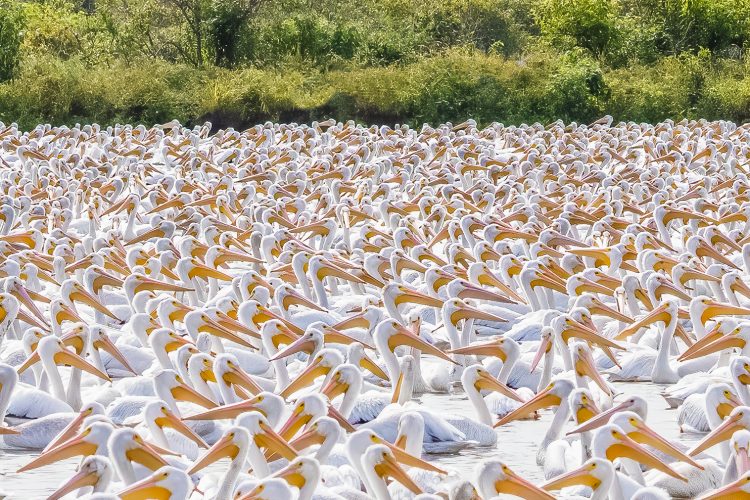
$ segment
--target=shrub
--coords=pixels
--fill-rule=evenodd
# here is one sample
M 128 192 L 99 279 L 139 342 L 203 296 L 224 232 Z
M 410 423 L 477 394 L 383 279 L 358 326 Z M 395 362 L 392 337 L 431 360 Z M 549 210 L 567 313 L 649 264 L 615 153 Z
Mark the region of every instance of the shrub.
M 602 115 L 605 103 L 609 96 L 609 89 L 605 81 L 604 76 L 598 64 L 584 57 L 580 58 L 569 56 L 564 59 L 560 68 L 551 77 L 546 87 L 545 103 L 548 109 L 547 121 L 552 121 L 558 117 L 566 121 L 583 121 L 590 122 Z
M 189 67 L 164 63 L 128 66 L 118 64 L 108 67 L 87 68 L 78 58 L 65 61 L 50 57 L 39 56 L 27 61 L 17 79 L 11 84 L 0 85 L 0 121 L 15 121 L 30 127 L 39 122 L 66 123 L 70 124 L 76 121 L 97 121 L 102 123 L 127 122 L 141 122 L 151 124 L 176 118 L 183 121 L 192 121 L 199 115 L 201 102 L 206 88 L 205 74 Z
M 747 63 L 732 60 L 715 61 L 705 52 L 660 58 L 655 64 L 633 64 L 626 68 L 607 69 L 582 50 L 562 55 L 539 50 L 515 61 L 470 50 L 453 50 L 411 63 L 384 67 L 350 68 L 326 72 L 296 70 L 199 68 L 150 60 L 127 65 L 119 62 L 91 67 L 76 57 L 64 60 L 49 55 L 28 57 L 13 80 L 0 84 L 0 120 L 32 127 L 40 122 L 67 123 L 96 121 L 105 125 L 120 122 L 152 124 L 176 119 L 189 124 L 209 119 L 218 127 L 234 126 L 240 128 L 268 120 L 301 122 L 330 116 L 372 123 L 407 123 L 418 126 L 424 123 L 455 122 L 474 117 L 481 125 L 496 121 L 507 123 L 566 121 L 588 122 L 607 112 L 617 119 L 654 122 L 669 118 L 722 118 L 740 121 L 750 120 L 750 78 Z

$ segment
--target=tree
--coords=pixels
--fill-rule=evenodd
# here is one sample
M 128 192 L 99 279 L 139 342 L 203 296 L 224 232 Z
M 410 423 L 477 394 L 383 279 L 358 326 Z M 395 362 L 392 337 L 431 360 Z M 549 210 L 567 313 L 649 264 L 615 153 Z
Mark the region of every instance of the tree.
M 218 66 L 233 67 L 237 61 L 237 47 L 243 34 L 243 29 L 248 23 L 255 16 L 265 0 L 215 0 L 212 6 L 212 15 L 208 23 L 208 34 L 213 43 L 214 57 L 214 63 Z
M 188 50 L 184 54 L 188 61 L 197 66 L 202 66 L 204 58 L 204 25 L 206 12 L 209 6 L 207 0 L 163 0 L 167 3 L 177 8 L 186 23 L 193 38 L 193 50 L 192 56 Z
M 19 57 L 24 25 L 24 18 L 20 9 L 15 5 L 4 1 L 0 1 L 0 82 L 12 79 L 19 66 Z
M 536 9 L 535 14 L 543 35 L 556 45 L 573 43 L 578 46 L 586 49 L 597 57 L 601 57 L 618 38 L 617 19 L 617 7 L 612 0 L 543 0 Z
M 233 66 L 236 60 L 236 49 L 243 32 L 243 28 L 251 20 L 265 0 L 163 0 L 167 3 L 177 8 L 189 29 L 193 41 L 192 54 L 188 53 L 188 61 L 197 66 L 202 65 L 205 59 L 207 50 L 213 51 L 215 65 Z M 209 41 L 213 43 L 210 47 L 206 46 Z

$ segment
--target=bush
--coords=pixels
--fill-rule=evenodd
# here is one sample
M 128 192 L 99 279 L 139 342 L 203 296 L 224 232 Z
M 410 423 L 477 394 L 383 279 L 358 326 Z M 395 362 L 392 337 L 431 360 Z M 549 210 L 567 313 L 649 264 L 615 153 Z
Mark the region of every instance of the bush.
M 549 113 L 544 121 L 552 121 L 558 118 L 568 121 L 589 122 L 594 120 L 603 114 L 604 106 L 609 96 L 609 89 L 605 81 L 604 76 L 598 64 L 584 57 L 580 58 L 568 56 L 563 62 L 560 68 L 549 80 L 546 90 L 545 103 Z
M 234 116 L 242 123 L 253 123 L 268 120 L 278 120 L 281 114 L 292 110 L 304 105 L 304 76 L 298 73 L 287 72 L 283 75 L 271 72 L 251 69 L 234 72 L 221 72 L 211 82 L 211 92 L 202 103 L 201 112 L 206 115 Z
M 608 69 L 582 51 L 565 54 L 537 51 L 515 61 L 470 50 L 451 50 L 438 57 L 423 58 L 413 63 L 383 67 L 353 68 L 324 72 L 295 70 L 195 68 L 191 66 L 151 61 L 90 67 L 79 58 L 64 60 L 51 56 L 27 57 L 14 80 L 0 84 L 0 120 L 30 128 L 43 121 L 57 124 L 95 121 L 104 124 L 123 122 L 152 124 L 177 119 L 188 125 L 209 119 L 218 127 L 234 126 L 240 129 L 265 120 L 304 122 L 331 116 L 371 123 L 407 123 L 418 126 L 425 122 L 436 123 L 474 118 L 482 125 L 495 121 L 506 123 L 568 121 L 589 122 L 605 113 L 624 121 L 655 122 L 670 118 L 721 118 L 741 121 L 750 120 L 750 67 L 744 61 L 714 61 L 707 52 L 666 57 L 651 65 L 633 64 L 626 68 Z
M 106 124 L 117 122 L 140 122 L 152 124 L 176 118 L 185 121 L 193 120 L 199 115 L 201 103 L 207 86 L 203 74 L 185 66 L 162 63 L 157 64 L 130 66 L 116 65 L 109 67 L 87 68 L 78 58 L 64 61 L 51 57 L 38 56 L 26 63 L 15 81 L 11 84 L 0 85 L 0 121 L 16 121 L 28 128 L 39 122 L 64 123 L 71 124 L 77 121 L 95 121 Z

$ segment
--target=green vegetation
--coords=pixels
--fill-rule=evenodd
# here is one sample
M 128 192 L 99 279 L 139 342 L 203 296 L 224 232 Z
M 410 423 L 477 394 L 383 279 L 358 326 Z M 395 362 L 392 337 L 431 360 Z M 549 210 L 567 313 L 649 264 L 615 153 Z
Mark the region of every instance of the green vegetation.
M 750 0 L 136 0 L 0 0 L 0 120 L 30 127 L 37 123 L 114 122 L 162 122 L 176 118 L 189 124 L 209 119 L 219 126 L 243 127 L 264 120 L 305 121 L 330 117 L 376 123 L 410 123 L 460 121 L 470 117 L 480 122 L 589 121 L 607 112 L 619 120 L 656 121 L 668 118 L 699 117 L 750 121 L 750 58 L 744 53 L 750 42 Z

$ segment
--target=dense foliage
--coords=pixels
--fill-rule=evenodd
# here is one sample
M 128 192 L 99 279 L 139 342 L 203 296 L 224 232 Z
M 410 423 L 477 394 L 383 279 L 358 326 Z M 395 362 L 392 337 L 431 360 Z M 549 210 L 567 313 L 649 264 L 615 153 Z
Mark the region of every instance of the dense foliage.
M 26 127 L 38 122 L 69 123 L 80 121 L 152 123 L 176 118 L 188 123 L 209 119 L 222 126 L 242 126 L 265 120 L 305 121 L 327 117 L 385 123 L 459 121 L 471 116 L 481 122 L 586 121 L 608 112 L 618 119 L 645 121 L 687 117 L 724 118 L 740 121 L 750 119 L 750 60 L 745 53 L 750 35 L 750 0 L 138 0 L 0 0 L 0 120 L 17 122 Z

